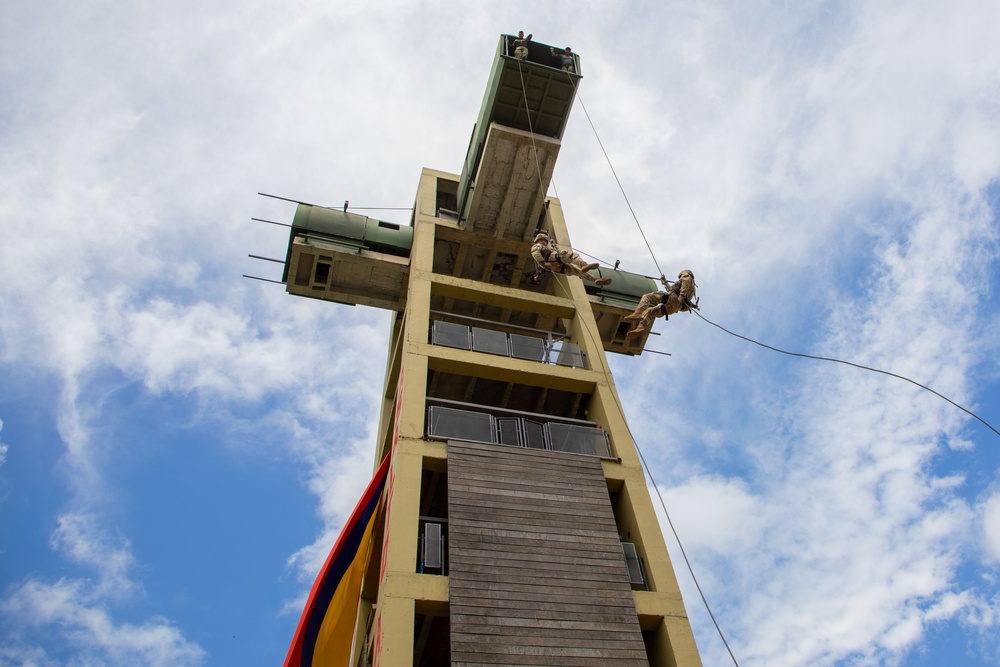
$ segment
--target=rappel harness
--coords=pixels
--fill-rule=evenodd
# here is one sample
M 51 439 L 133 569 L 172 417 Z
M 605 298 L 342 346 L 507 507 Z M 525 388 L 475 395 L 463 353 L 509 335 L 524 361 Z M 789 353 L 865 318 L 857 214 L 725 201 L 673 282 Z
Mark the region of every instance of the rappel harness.
M 535 267 L 535 272 L 527 279 L 531 285 L 538 285 L 543 276 L 553 272 L 548 266 L 543 266 L 532 256 Z M 556 262 L 563 264 L 561 255 L 555 242 L 549 237 L 545 236 L 550 253 L 550 257 L 549 262 Z M 542 234 L 544 232 L 539 232 L 535 234 L 537 239 L 538 234 Z

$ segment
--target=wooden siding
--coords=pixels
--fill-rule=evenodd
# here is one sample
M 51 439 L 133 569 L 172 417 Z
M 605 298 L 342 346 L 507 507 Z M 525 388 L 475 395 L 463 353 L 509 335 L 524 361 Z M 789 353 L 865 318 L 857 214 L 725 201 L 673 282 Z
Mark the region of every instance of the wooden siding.
M 562 453 L 451 441 L 448 447 L 449 583 L 452 665 L 555 665 L 578 666 L 634 665 L 647 667 L 648 663 L 600 460 Z

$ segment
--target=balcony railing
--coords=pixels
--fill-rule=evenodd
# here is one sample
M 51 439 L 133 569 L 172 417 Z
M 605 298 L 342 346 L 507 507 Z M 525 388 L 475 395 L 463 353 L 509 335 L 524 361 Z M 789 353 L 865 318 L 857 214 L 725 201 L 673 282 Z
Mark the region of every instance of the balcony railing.
M 612 457 L 607 433 L 594 423 L 560 418 L 532 413 L 525 413 L 437 399 L 431 399 L 442 405 L 433 405 L 428 408 L 427 425 L 427 435 L 434 437 L 547 450 L 608 458 Z
M 479 326 L 461 324 L 439 320 L 433 320 L 431 328 L 431 344 L 461 349 L 576 368 L 586 368 L 585 357 L 579 346 L 551 333 L 507 325 L 511 330 L 516 328 L 534 335 L 503 331 Z M 478 322 L 488 321 L 469 319 Z

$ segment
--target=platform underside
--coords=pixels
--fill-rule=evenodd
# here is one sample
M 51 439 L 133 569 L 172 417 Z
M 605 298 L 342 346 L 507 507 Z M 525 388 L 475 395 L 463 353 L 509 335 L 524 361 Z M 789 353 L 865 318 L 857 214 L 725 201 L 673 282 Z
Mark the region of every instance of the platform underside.
M 292 242 L 289 255 L 289 268 L 286 286 L 288 293 L 353 305 L 364 305 L 402 312 L 405 306 L 409 267 L 409 259 L 372 251 L 356 246 L 296 237 Z

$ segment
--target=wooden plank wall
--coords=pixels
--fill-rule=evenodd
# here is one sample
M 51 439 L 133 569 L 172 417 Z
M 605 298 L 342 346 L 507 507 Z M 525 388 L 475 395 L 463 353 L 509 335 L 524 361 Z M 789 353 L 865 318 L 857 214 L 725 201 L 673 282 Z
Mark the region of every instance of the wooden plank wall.
M 448 445 L 449 587 L 452 665 L 649 666 L 600 461 L 594 458 L 556 452 L 451 441 Z

